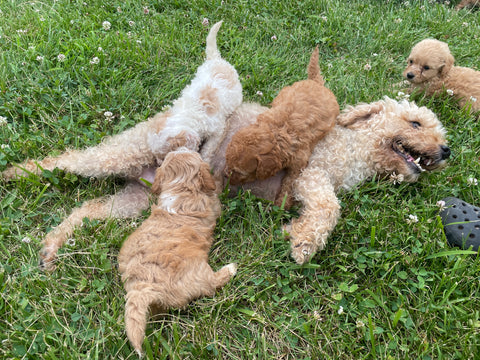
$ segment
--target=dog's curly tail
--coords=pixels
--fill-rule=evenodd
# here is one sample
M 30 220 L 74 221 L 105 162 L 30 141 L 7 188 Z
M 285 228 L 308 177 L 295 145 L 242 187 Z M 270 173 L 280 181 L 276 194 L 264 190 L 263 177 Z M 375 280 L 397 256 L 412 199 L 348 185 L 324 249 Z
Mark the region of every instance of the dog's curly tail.
M 220 21 L 216 23 L 215 23 L 210 30 L 206 40 L 206 59 L 209 60 L 221 58 L 221 55 L 217 47 L 216 37 L 219 29 L 223 22 L 224 21 Z
M 137 353 L 141 356 L 142 352 L 142 344 L 144 340 L 148 313 L 150 305 L 159 301 L 159 292 L 151 286 L 147 286 L 141 290 L 132 290 L 127 293 L 126 298 L 127 299 L 125 307 L 125 324 L 127 336 Z
M 319 50 L 318 46 L 317 46 L 312 53 L 308 67 L 308 79 L 313 80 L 319 83 L 323 86 L 324 84 L 324 80 L 321 74 L 320 68 L 318 63 L 319 61 Z

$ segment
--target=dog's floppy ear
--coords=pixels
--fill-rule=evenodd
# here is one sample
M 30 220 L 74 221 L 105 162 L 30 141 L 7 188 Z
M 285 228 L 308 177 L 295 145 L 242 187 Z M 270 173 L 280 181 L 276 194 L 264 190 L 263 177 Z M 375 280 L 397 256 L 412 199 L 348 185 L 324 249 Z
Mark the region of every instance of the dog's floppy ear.
M 264 180 L 276 174 L 282 168 L 282 164 L 278 158 L 272 154 L 266 154 L 264 155 L 258 155 L 257 157 L 258 165 L 257 163 L 256 176 L 258 180 Z
M 445 60 L 445 64 L 443 64 L 440 70 L 440 74 L 442 77 L 449 73 L 452 68 L 455 60 L 454 59 L 453 55 L 451 55 L 450 52 L 447 56 L 447 57 Z
M 384 101 L 379 101 L 369 104 L 360 104 L 354 107 L 352 106 L 347 107 L 337 118 L 337 123 L 343 127 L 352 128 L 357 128 L 362 126 L 366 120 L 370 119 L 374 115 L 378 114 L 384 110 Z
M 202 190 L 206 192 L 208 192 L 215 191 L 216 187 L 216 184 L 207 164 L 202 164 L 199 175 L 202 186 Z
M 163 171 L 160 167 L 158 168 L 157 168 L 155 172 L 155 176 L 154 181 L 151 188 L 153 194 L 160 194 L 161 192 L 161 186 L 163 179 Z

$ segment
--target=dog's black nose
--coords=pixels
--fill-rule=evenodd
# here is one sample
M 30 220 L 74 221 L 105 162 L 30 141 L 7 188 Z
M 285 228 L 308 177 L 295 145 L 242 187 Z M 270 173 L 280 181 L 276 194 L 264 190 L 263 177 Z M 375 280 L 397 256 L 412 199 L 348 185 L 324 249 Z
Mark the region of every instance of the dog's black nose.
M 415 76 L 413 73 L 409 72 L 408 74 L 407 72 L 406 78 L 410 80 L 414 78 Z
M 441 156 L 442 160 L 445 159 L 449 158 L 451 154 L 451 151 L 449 147 L 444 145 L 441 145 Z

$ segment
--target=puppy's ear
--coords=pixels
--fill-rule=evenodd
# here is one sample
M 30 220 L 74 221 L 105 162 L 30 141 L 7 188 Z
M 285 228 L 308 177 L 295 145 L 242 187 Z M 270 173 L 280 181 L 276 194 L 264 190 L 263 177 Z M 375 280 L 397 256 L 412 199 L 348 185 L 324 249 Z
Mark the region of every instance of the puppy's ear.
M 153 194 L 160 194 L 161 192 L 161 185 L 163 181 L 163 171 L 160 167 L 156 169 L 154 181 L 151 188 Z
M 277 157 L 272 154 L 267 154 L 265 155 L 258 155 L 257 157 L 258 163 L 256 171 L 256 177 L 260 180 L 264 180 L 276 174 L 280 170 L 282 169 L 282 165 L 280 161 Z
M 384 110 L 384 104 L 381 100 L 370 104 L 360 104 L 354 107 L 352 106 L 347 107 L 337 118 L 337 123 L 341 126 L 354 129 L 362 126 L 366 120 L 370 119 L 373 115 L 377 115 Z
M 445 60 L 445 64 L 442 65 L 440 72 L 440 74 L 442 77 L 446 75 L 452 69 L 454 62 L 455 61 L 453 56 L 449 53 L 446 59 Z
M 210 172 L 208 165 L 204 164 L 200 167 L 200 171 L 199 175 L 202 187 L 202 190 L 208 193 L 209 192 L 215 191 L 216 187 L 215 181 L 213 176 Z

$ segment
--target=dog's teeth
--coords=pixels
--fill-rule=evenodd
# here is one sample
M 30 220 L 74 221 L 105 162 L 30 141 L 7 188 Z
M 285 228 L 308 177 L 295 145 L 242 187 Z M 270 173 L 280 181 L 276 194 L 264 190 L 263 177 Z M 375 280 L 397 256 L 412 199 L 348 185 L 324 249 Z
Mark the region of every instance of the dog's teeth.
M 419 165 L 421 158 L 419 157 L 413 162 L 418 165 Z

